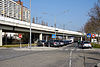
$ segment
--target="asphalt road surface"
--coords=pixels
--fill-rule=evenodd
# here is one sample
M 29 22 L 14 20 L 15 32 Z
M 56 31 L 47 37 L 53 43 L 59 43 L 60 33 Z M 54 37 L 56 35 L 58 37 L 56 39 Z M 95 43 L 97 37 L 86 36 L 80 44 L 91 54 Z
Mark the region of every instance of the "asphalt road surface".
M 45 51 L 19 51 L 11 49 L 0 49 L 0 67 L 95 67 L 95 64 L 96 66 L 99 62 L 100 64 L 100 50 L 94 49 L 80 49 L 76 46 L 78 45 L 74 43 L 75 44 L 71 44 L 67 46 L 61 47 L 57 50 Z

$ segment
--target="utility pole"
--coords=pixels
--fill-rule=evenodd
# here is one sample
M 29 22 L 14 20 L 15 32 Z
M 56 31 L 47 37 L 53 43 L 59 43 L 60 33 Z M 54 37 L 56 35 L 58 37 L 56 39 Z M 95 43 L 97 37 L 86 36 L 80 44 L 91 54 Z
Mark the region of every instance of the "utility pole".
M 63 30 L 65 30 L 65 25 L 63 23 Z M 63 34 L 63 41 L 64 39 L 64 32 Z
M 33 20 L 32 23 L 35 23 L 35 18 L 33 16 Z
M 30 50 L 31 48 L 31 0 L 30 1 Z
M 36 22 L 38 25 L 38 17 L 36 17 Z
M 55 41 L 56 39 L 56 15 L 55 17 Z

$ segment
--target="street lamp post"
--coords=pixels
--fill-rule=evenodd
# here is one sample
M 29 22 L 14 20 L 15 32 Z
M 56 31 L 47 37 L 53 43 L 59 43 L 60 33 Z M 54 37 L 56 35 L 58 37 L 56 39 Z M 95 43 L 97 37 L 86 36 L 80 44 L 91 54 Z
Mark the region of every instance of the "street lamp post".
M 30 50 L 31 48 L 31 0 L 30 1 Z

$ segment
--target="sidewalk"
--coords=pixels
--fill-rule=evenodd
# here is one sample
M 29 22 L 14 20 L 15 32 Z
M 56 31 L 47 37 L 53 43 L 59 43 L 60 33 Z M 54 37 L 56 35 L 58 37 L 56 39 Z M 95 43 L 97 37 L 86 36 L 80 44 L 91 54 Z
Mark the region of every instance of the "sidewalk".
M 48 47 L 33 47 L 29 48 L 10 48 L 17 51 L 31 51 L 29 50 L 34 51 L 41 51 L 54 50 L 58 50 L 60 48 Z
M 0 49 L 8 49 L 5 47 L 0 47 Z

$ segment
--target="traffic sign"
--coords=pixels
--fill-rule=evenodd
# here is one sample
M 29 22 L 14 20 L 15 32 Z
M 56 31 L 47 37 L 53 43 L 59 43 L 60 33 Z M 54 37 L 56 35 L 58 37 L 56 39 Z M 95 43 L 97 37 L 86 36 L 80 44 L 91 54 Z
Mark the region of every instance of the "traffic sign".
M 54 34 L 52 34 L 52 38 L 56 38 L 56 35 Z
M 91 36 L 94 38 L 95 38 L 96 34 L 93 33 Z
M 87 38 L 90 38 L 91 36 L 91 34 L 89 32 L 87 35 Z
M 22 36 L 23 35 L 19 34 L 19 38 L 22 38 Z

